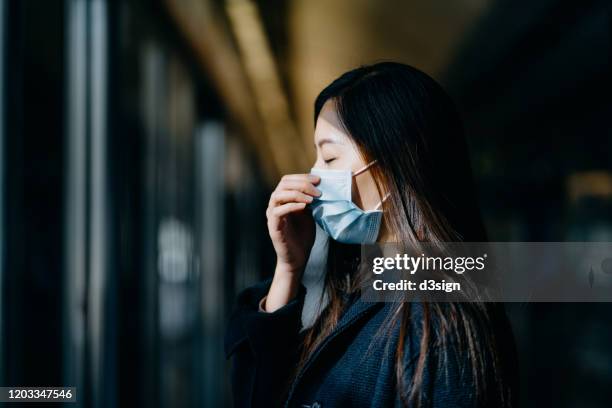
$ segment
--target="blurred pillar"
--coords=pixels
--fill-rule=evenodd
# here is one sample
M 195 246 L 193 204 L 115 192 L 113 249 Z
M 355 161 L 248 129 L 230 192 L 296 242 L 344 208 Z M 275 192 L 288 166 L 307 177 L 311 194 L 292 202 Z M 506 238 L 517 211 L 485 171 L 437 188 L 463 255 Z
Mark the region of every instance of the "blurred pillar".
M 87 81 L 86 68 L 87 38 L 87 5 L 85 1 L 77 0 L 67 0 L 67 59 L 66 63 L 67 71 L 67 156 L 65 216 L 66 217 L 65 252 L 66 271 L 65 276 L 65 314 L 64 371 L 64 382 L 77 387 L 77 406 L 83 406 L 85 387 L 84 379 L 86 306 L 86 205 L 86 165 L 87 161 L 86 126 L 86 95 Z
M 167 125 L 167 117 L 164 113 L 165 103 L 168 99 L 166 89 L 163 85 L 166 81 L 165 60 L 162 51 L 155 43 L 151 42 L 144 47 L 142 75 L 143 80 L 140 101 L 143 111 L 145 129 L 144 152 L 144 203 L 143 219 L 144 229 L 143 256 L 143 273 L 140 279 L 142 284 L 142 302 L 139 308 L 144 311 L 139 328 L 142 332 L 142 346 L 144 355 L 141 381 L 142 387 L 139 391 L 142 396 L 143 405 L 154 408 L 160 406 L 161 388 L 159 370 L 159 318 L 158 295 L 159 280 L 157 270 L 157 241 L 159 216 L 160 212 L 158 164 L 160 153 L 161 140 L 164 136 Z
M 223 126 L 216 122 L 210 122 L 203 125 L 196 135 L 196 162 L 198 166 L 196 176 L 197 195 L 196 200 L 200 216 L 197 222 L 200 242 L 201 272 L 201 287 L 202 356 L 203 368 L 201 386 L 202 406 L 209 407 L 222 406 L 224 401 L 225 377 L 225 363 L 222 340 L 224 335 L 225 273 L 224 259 L 225 255 L 225 213 L 224 209 L 225 181 L 224 167 L 225 153 L 225 132 Z
M 68 316 L 65 331 L 67 340 L 64 352 L 65 372 L 65 384 L 76 386 L 78 403 L 82 406 L 103 407 L 112 406 L 115 401 L 113 366 L 115 360 L 108 352 L 114 350 L 114 336 L 106 329 L 112 326 L 107 319 L 110 254 L 109 247 L 109 208 L 107 156 L 108 146 L 107 124 L 108 54 L 108 10 L 106 0 L 67 0 L 68 21 L 67 44 L 67 129 L 66 218 L 67 226 L 65 248 L 66 254 L 65 311 Z
M 115 382 L 114 370 L 109 369 L 116 361 L 107 351 L 114 349 L 113 335 L 106 333 L 107 327 L 111 329 L 112 325 L 108 324 L 106 314 L 110 273 L 110 234 L 109 228 L 113 223 L 110 217 L 109 179 L 107 166 L 109 162 L 107 125 L 109 118 L 107 110 L 108 101 L 107 92 L 109 88 L 108 73 L 108 8 L 106 0 L 92 0 L 89 8 L 90 30 L 90 52 L 91 64 L 89 68 L 89 83 L 90 89 L 89 112 L 90 118 L 89 193 L 90 199 L 89 206 L 90 214 L 89 237 L 89 260 L 88 304 L 89 320 L 88 318 L 92 390 L 93 407 L 104 407 L 113 406 L 115 401 L 113 390 Z

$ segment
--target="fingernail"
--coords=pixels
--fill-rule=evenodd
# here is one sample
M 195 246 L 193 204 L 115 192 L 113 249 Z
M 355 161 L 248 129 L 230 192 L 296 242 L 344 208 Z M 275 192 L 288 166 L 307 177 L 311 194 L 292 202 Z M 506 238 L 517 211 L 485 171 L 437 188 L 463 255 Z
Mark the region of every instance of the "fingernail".
M 322 193 L 320 190 L 315 188 L 317 195 L 318 196 L 320 196 Z
M 319 180 L 319 176 L 312 174 L 311 173 L 308 177 L 310 181 L 315 182 Z
M 312 196 L 307 196 L 306 195 L 307 199 L 308 202 L 312 202 L 313 198 Z

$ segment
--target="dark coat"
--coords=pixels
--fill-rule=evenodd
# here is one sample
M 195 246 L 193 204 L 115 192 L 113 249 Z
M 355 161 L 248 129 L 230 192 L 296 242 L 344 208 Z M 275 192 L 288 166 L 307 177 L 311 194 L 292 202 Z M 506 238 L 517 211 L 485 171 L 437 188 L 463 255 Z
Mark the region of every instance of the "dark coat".
M 276 406 L 321 408 L 330 407 L 387 407 L 400 405 L 396 386 L 395 353 L 399 338 L 399 324 L 391 329 L 387 337 L 376 336 L 391 310 L 392 304 L 368 302 L 347 298 L 349 304 L 337 326 L 308 359 L 301 371 L 294 377 L 301 337 L 301 315 L 306 289 L 301 285 L 297 298 L 273 313 L 258 312 L 259 301 L 267 294 L 271 281 L 267 280 L 244 291 L 238 296 L 238 306 L 230 321 L 225 341 L 226 358 L 233 358 L 231 374 L 235 407 L 272 407 Z M 435 352 L 427 359 L 422 390 L 424 406 L 437 407 L 469 407 L 480 406 L 474 397 L 474 390 L 465 355 L 456 348 L 451 348 L 442 369 L 436 363 Z M 406 335 L 405 348 L 405 378 L 411 378 L 420 347 L 422 307 L 415 303 L 412 308 L 412 324 Z M 509 328 L 507 333 L 500 334 L 507 339 L 512 338 Z M 291 385 L 287 383 L 289 378 L 295 378 Z

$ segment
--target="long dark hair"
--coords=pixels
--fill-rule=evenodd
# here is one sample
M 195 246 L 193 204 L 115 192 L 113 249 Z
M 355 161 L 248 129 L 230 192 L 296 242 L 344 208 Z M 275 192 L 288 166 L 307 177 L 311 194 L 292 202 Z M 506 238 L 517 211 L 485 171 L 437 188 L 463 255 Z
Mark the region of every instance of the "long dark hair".
M 463 241 L 484 243 L 486 235 L 477 205 L 462 122 L 451 98 L 431 77 L 414 67 L 394 62 L 382 62 L 359 67 L 342 75 L 325 88 L 316 98 L 314 116 L 315 123 L 326 101 L 333 101 L 342 124 L 358 148 L 365 162 L 377 161 L 370 171 L 380 192 L 391 193 L 383 206 L 385 224 L 396 241 L 409 245 Z M 399 322 L 400 337 L 396 352 L 396 372 L 398 391 L 403 405 L 418 406 L 422 403 L 424 374 L 428 357 L 434 347 L 443 360 L 450 344 L 458 345 L 467 356 L 474 391 L 483 405 L 491 406 L 511 406 L 511 396 L 502 365 L 494 331 L 500 308 L 488 303 L 422 303 L 420 354 L 411 378 L 405 378 L 405 338 L 411 324 L 411 302 L 399 302 L 389 315 L 390 327 Z M 347 266 L 354 267 L 355 248 L 330 241 L 325 291 L 330 301 L 310 330 L 306 333 L 299 370 L 306 358 L 334 328 L 345 306 L 342 293 L 358 291 L 358 284 L 347 279 Z

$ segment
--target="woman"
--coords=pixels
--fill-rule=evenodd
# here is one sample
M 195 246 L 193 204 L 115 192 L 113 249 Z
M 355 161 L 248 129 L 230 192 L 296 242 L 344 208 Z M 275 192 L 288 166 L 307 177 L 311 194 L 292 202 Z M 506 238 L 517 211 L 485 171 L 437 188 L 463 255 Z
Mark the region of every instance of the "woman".
M 493 304 L 463 303 L 364 302 L 359 297 L 360 278 L 356 272 L 361 244 L 377 242 L 398 242 L 408 246 L 458 241 L 479 242 L 487 240 L 477 208 L 461 121 L 450 98 L 432 78 L 410 66 L 388 61 L 348 71 L 325 88 L 315 100 L 315 132 L 316 162 L 311 173 L 284 176 L 271 196 L 267 213 L 269 233 L 278 259 L 273 278 L 242 292 L 226 337 L 226 354 L 233 357 L 232 379 L 236 406 L 342 407 L 422 406 L 439 407 L 511 407 L 515 400 L 515 361 L 512 337 L 502 310 Z M 300 281 L 315 238 L 315 220 L 330 236 L 322 311 L 311 327 L 302 327 L 301 316 L 306 290 Z

